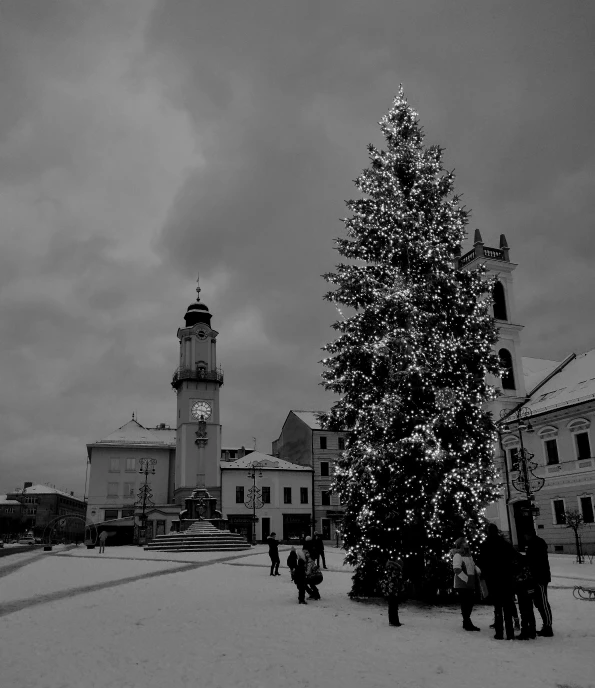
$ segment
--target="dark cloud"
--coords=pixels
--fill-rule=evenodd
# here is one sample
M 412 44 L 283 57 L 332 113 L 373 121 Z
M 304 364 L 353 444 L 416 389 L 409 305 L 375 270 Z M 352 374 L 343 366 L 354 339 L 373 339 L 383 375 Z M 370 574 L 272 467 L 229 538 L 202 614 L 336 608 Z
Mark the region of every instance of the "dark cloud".
M 423 123 L 428 142 L 446 147 L 445 164 L 457 172 L 457 187 L 489 246 L 505 232 L 515 261 L 518 309 L 526 355 L 554 358 L 593 347 L 591 227 L 595 154 L 592 134 L 595 64 L 592 31 L 595 10 L 589 3 L 527 2 L 356 1 L 195 3 L 176 0 L 79 3 L 71 0 L 30 3 L 7 0 L 1 4 L 0 63 L 0 198 L 3 214 L 0 266 L 0 412 L 2 490 L 29 479 L 83 488 L 85 443 L 108 434 L 136 412 L 146 424 L 175 421 L 175 398 L 168 383 L 177 361 L 176 330 L 193 295 L 192 282 L 200 268 L 203 300 L 212 308 L 226 380 L 221 394 L 225 444 L 249 444 L 256 435 L 259 449 L 267 451 L 289 408 L 328 407 L 330 396 L 319 386 L 321 347 L 333 335 L 330 325 L 339 315 L 321 296 L 328 288 L 319 276 L 339 262 L 332 240 L 343 232 L 344 200 L 356 194 L 352 181 L 367 163 L 366 143 L 382 144 L 377 125 L 402 82 Z

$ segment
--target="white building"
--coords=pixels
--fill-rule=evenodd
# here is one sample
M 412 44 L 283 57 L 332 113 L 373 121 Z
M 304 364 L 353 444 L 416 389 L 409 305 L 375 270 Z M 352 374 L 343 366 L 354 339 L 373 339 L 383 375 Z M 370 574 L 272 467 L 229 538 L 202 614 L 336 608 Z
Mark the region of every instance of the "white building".
M 223 517 L 228 519 L 229 527 L 233 532 L 240 532 L 250 539 L 252 526 L 253 509 L 249 505 L 251 495 L 250 490 L 255 486 L 260 491 L 259 496 L 263 506 L 256 510 L 256 539 L 262 541 L 272 532 L 276 533 L 278 539 L 286 541 L 298 540 L 301 533 L 309 534 L 311 529 L 312 507 L 312 467 L 302 466 L 254 451 L 248 455 L 232 461 L 221 461 L 221 491 Z M 251 477 L 251 467 L 255 462 L 258 466 L 256 470 L 256 483 Z

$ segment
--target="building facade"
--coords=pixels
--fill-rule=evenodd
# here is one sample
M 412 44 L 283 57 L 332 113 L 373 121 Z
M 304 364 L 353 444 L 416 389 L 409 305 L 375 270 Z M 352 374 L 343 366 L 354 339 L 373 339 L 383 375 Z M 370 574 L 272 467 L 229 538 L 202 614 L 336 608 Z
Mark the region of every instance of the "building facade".
M 331 488 L 336 462 L 345 447 L 345 439 L 342 433 L 322 430 L 314 411 L 291 410 L 287 416 L 278 439 L 272 443 L 272 455 L 298 465 L 311 467 L 312 491 L 313 497 L 311 516 L 311 528 L 322 535 L 323 540 L 336 541 L 339 536 L 344 509 L 340 504 L 339 496 L 331 493 Z
M 224 517 L 228 519 L 229 529 L 251 538 L 254 512 L 256 516 L 255 532 L 257 541 L 264 541 L 274 531 L 279 539 L 287 542 L 298 541 L 302 533 L 311 533 L 312 495 L 312 466 L 294 464 L 259 452 L 254 451 L 237 460 L 221 461 L 221 479 L 222 509 Z M 251 491 L 255 487 L 259 490 L 257 504 L 262 506 L 254 510 L 251 505 Z

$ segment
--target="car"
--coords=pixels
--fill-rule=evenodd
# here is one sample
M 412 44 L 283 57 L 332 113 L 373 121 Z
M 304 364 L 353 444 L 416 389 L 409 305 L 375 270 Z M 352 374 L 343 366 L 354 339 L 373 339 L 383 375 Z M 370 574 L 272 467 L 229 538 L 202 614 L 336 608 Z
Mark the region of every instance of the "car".
M 35 543 L 35 538 L 31 536 L 27 536 L 19 539 L 19 544 L 23 544 L 34 545 Z

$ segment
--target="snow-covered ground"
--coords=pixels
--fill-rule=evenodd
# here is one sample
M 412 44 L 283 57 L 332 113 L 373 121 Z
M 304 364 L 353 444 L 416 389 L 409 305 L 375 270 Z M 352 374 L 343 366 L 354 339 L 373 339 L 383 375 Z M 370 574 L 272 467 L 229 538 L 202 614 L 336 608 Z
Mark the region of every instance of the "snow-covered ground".
M 281 577 L 268 576 L 268 557 L 262 546 L 248 552 L 189 554 L 150 553 L 138 548 L 108 548 L 105 554 L 80 548 L 68 551 L 54 552 L 21 560 L 17 569 L 0 569 L 0 684 L 17 688 L 157 688 L 168 687 L 219 688 L 376 687 L 513 688 L 594 688 L 593 642 L 595 638 L 595 603 L 576 601 L 572 596 L 573 577 L 595 581 L 595 565 L 576 565 L 570 557 L 550 557 L 555 578 L 550 595 L 553 609 L 555 637 L 524 643 L 496 641 L 488 628 L 492 616 L 490 607 L 478 607 L 473 616 L 482 633 L 464 633 L 457 608 L 405 604 L 401 612 L 402 628 L 388 627 L 385 606 L 380 601 L 358 602 L 349 600 L 350 572 L 342 563 L 343 554 L 331 548 L 327 553 L 328 570 L 320 588 L 323 600 L 300 607 L 285 565 L 286 552 L 282 552 Z

